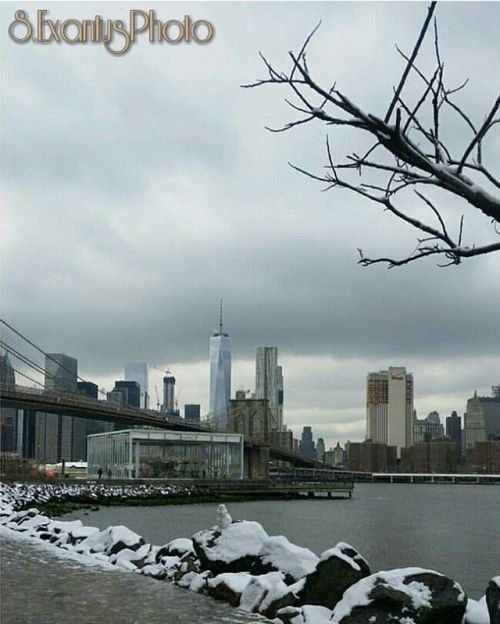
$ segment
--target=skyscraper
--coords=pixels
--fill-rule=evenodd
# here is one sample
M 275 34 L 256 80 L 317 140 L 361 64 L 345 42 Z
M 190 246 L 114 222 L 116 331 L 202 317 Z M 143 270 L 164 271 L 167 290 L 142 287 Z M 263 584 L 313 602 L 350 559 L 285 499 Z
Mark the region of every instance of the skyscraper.
M 457 443 L 460 448 L 461 446 L 461 418 L 458 416 L 456 411 L 452 411 L 452 415 L 446 418 L 446 435 Z
M 271 430 L 276 431 L 281 431 L 283 427 L 283 378 L 282 367 L 278 366 L 278 347 L 257 347 L 256 356 L 256 399 L 268 399 L 271 416 Z
M 0 406 L 0 450 L 3 452 L 15 452 L 17 444 L 18 415 L 16 409 Z M 7 386 L 11 386 L 15 385 L 15 373 L 7 353 L 3 354 L 0 353 L 0 384 Z
M 320 437 L 317 442 L 316 449 L 316 456 L 318 461 L 323 462 L 324 460 L 325 452 L 325 450 L 326 452 L 324 439 Z
M 228 423 L 229 407 L 231 388 L 231 344 L 227 333 L 223 332 L 223 322 L 222 299 L 220 305 L 220 314 L 219 331 L 214 333 L 210 340 L 210 383 L 209 416 L 212 425 L 220 429 L 225 429 Z
M 198 404 L 185 404 L 184 409 L 184 416 L 185 420 L 195 421 L 196 422 L 200 422 L 200 416 L 201 406 Z
M 312 430 L 310 426 L 304 426 L 303 429 L 299 446 L 299 453 L 312 460 L 317 460 L 316 451 Z
M 397 453 L 399 458 L 401 448 L 411 446 L 413 442 L 413 377 L 411 373 L 407 374 L 405 367 L 389 367 L 388 370 L 367 374 L 367 426 L 366 437 L 376 443 L 382 443 L 397 447 Z
M 0 353 L 0 384 L 4 385 L 11 386 L 15 385 L 15 373 L 9 358 L 8 353 Z
M 146 409 L 149 407 L 149 395 L 148 372 L 148 363 L 133 362 L 125 363 L 124 378 L 127 381 L 136 381 L 140 386 L 140 407 Z
M 468 399 L 466 411 L 464 418 L 465 444 L 467 449 L 473 448 L 476 443 L 491 440 L 500 439 L 500 397 L 493 387 L 493 396 L 487 397 L 478 396 L 476 391 L 472 398 Z
M 167 413 L 173 414 L 175 410 L 175 379 L 172 375 L 168 375 L 163 378 L 163 411 Z
M 58 392 L 72 392 L 77 393 L 77 368 L 78 364 L 76 359 L 61 353 L 51 353 L 46 355 L 45 362 L 45 389 Z
M 36 421 L 36 458 L 42 463 L 48 462 L 50 463 L 63 460 L 69 461 L 76 460 L 72 450 L 84 448 L 86 444 L 86 438 L 85 419 L 66 415 L 57 415 L 37 412 Z M 78 364 L 76 359 L 61 353 L 48 353 L 45 358 L 45 379 L 44 384 L 46 390 L 61 393 L 78 394 L 77 381 L 78 374 L 77 370 Z
M 119 380 L 120 381 L 115 381 L 115 385 L 112 392 L 119 391 L 126 391 L 126 395 L 125 404 L 131 407 L 140 408 L 140 385 L 136 380 L 131 381 Z

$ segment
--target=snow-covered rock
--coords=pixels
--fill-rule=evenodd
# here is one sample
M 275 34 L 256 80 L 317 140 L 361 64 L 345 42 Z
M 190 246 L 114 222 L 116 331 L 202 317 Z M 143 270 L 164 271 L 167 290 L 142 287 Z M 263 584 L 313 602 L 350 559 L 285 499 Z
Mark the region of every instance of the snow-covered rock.
M 251 578 L 250 582 L 245 589 L 241 596 L 240 603 L 240 609 L 248 612 L 259 613 L 267 616 L 269 612 L 269 608 L 276 603 L 276 601 L 283 598 L 288 592 L 288 587 L 284 581 L 284 575 L 280 572 L 269 572 L 269 573 Z M 274 613 L 276 612 L 277 608 L 275 608 Z M 279 605 L 282 607 L 287 605 Z
M 478 601 L 469 598 L 467 603 L 466 612 L 463 620 L 464 624 L 490 624 L 490 618 L 486 601 L 486 596 L 484 596 Z
M 145 560 L 150 549 L 150 544 L 145 544 L 136 550 L 133 550 L 129 548 L 125 548 L 121 550 L 116 554 L 111 555 L 109 559 L 110 563 L 117 565 L 118 567 L 122 567 L 126 569 L 133 570 L 144 567 Z
M 157 564 L 149 563 L 140 569 L 140 573 L 155 579 L 158 580 L 164 580 L 167 576 L 167 570 L 162 564 Z
M 156 562 L 158 563 L 162 557 L 167 556 L 176 556 L 181 557 L 188 553 L 194 553 L 194 549 L 192 540 L 187 538 L 177 538 L 172 540 L 163 546 L 157 551 L 156 556 Z
M 268 539 L 268 535 L 259 523 L 251 521 L 234 522 L 223 529 L 216 527 L 198 532 L 192 538 L 195 551 L 200 560 L 203 569 L 208 569 L 215 575 L 227 572 L 241 572 L 250 570 L 263 546 L 264 542 Z
M 355 548 L 342 542 L 322 554 L 315 569 L 306 576 L 303 590 L 299 594 L 300 604 L 317 605 L 333 609 L 348 588 L 370 574 L 368 565 Z
M 248 572 L 239 572 L 237 573 L 226 573 L 220 574 L 208 581 L 207 588 L 208 594 L 217 599 L 227 602 L 235 607 L 239 606 L 241 596 L 253 577 Z
M 297 546 L 288 541 L 287 537 L 281 536 L 274 536 L 269 538 L 265 541 L 251 570 L 251 574 L 258 575 L 273 571 L 281 571 L 285 576 L 285 582 L 289 584 L 293 583 L 304 577 L 308 574 L 314 571 L 319 560 L 313 552 L 308 549 Z
M 500 624 L 500 576 L 494 576 L 490 581 L 486 590 L 486 601 L 489 614 L 491 622 L 491 624 Z
M 122 525 L 111 526 L 104 530 L 93 534 L 81 541 L 77 548 L 78 552 L 89 553 L 103 553 L 109 555 L 115 554 L 126 548 L 135 551 L 145 544 L 145 540 L 141 536 Z
M 206 571 L 202 573 L 190 572 L 184 575 L 176 584 L 182 587 L 188 589 L 195 592 L 202 592 L 206 588 L 208 580 L 210 579 L 210 572 Z
M 331 620 L 332 624 L 366 624 L 370 622 L 377 624 L 387 624 L 397 622 L 401 624 L 431 624 L 435 623 L 460 624 L 466 610 L 467 598 L 459 584 L 436 572 L 419 568 L 405 568 L 375 573 L 362 579 L 345 591 L 341 601 L 334 608 Z
M 330 620 L 332 613 L 332 611 L 324 607 L 316 605 L 306 605 L 302 607 L 288 607 L 280 610 L 277 615 L 284 624 L 331 624 Z

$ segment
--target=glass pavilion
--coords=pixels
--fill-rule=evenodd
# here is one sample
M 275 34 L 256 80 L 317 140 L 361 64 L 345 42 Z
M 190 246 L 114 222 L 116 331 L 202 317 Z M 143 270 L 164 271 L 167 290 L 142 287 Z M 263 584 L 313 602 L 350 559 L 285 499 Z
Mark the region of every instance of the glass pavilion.
M 103 478 L 122 479 L 188 478 L 231 479 L 239 479 L 243 477 L 243 435 L 234 433 L 181 432 L 153 429 L 132 429 L 96 434 L 88 436 L 88 478 L 98 478 L 100 468 Z

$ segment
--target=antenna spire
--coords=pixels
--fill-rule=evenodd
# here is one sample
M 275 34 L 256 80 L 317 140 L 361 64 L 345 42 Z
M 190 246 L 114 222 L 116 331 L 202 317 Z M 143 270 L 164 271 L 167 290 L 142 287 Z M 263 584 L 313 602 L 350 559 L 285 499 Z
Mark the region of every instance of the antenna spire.
M 219 332 L 222 336 L 223 330 L 223 300 L 221 297 L 220 302 L 220 311 L 219 328 Z

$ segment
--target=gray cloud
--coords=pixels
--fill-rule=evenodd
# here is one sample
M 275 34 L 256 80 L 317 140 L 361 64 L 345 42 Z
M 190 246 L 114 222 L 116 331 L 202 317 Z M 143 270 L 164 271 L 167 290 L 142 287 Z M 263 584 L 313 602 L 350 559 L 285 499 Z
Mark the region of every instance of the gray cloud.
M 325 162 L 325 127 L 311 125 L 283 135 L 268 134 L 263 128 L 291 119 L 281 93 L 270 89 L 247 91 L 238 86 L 264 74 L 257 53 L 260 49 L 279 64 L 287 64 L 286 50 L 298 46 L 320 18 L 324 22 L 311 49 L 310 65 L 322 81 L 334 79 L 367 108 L 383 112 L 403 66 L 392 45 L 397 42 L 409 50 L 425 11 L 422 3 L 345 3 L 152 4 L 160 16 L 191 14 L 213 20 L 218 33 L 213 43 L 203 48 L 136 45 L 125 58 L 113 58 L 99 46 L 18 46 L 3 36 L 4 109 L 2 129 L 3 201 L 7 226 L 3 235 L 3 315 L 46 348 L 76 355 L 85 374 L 109 384 L 126 360 L 137 359 L 176 367 L 184 376 L 183 400 L 206 402 L 208 337 L 216 324 L 218 297 L 224 296 L 228 328 L 233 340 L 236 385 L 252 385 L 252 359 L 257 344 L 277 344 L 286 366 L 289 420 L 296 428 L 310 421 L 323 435 L 363 436 L 364 374 L 399 362 L 416 372 L 422 406 L 456 410 L 477 384 L 486 391 L 498 376 L 498 258 L 482 257 L 444 271 L 431 261 L 394 271 L 358 267 L 356 246 L 370 253 L 405 254 L 415 246 L 415 232 L 347 193 L 321 193 L 318 185 L 287 167 L 288 160 L 318 170 Z M 443 52 L 452 86 L 470 74 L 470 86 L 460 97 L 480 121 L 496 91 L 490 70 L 498 61 L 497 26 L 500 7 L 494 3 L 443 3 L 438 9 Z M 45 6 L 54 17 L 102 15 L 117 18 L 133 5 L 59 3 Z M 439 195 L 440 204 L 456 224 L 464 211 L 468 241 L 492 239 L 492 229 L 469 209 Z M 364 143 L 341 131 L 333 134 L 335 154 L 341 157 Z M 463 143 L 459 120 L 453 119 L 447 129 L 457 147 Z M 3 3 L 3 31 L 18 5 Z M 429 67 L 433 41 L 426 42 L 422 64 Z M 481 374 L 475 372 L 478 362 L 488 363 Z

